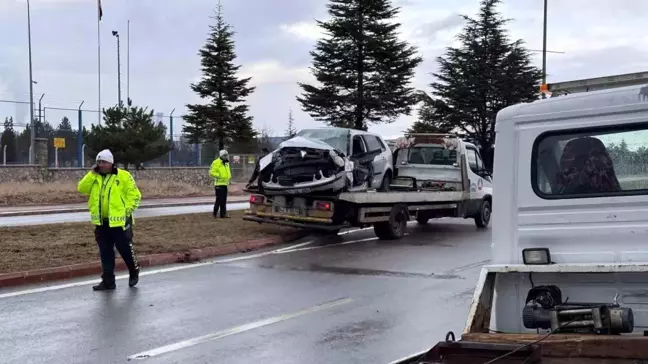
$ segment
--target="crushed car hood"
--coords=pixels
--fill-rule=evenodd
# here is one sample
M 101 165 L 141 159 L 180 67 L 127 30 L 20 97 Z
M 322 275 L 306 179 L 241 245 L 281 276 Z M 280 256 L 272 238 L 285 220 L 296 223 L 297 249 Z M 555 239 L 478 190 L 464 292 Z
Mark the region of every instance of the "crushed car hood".
M 291 193 L 301 193 L 327 191 L 333 192 L 344 189 L 353 183 L 353 163 L 340 151 L 320 140 L 297 136 L 281 143 L 279 148 L 261 159 L 259 163 L 260 171 L 266 176 L 262 180 L 263 188 L 271 190 L 282 190 Z

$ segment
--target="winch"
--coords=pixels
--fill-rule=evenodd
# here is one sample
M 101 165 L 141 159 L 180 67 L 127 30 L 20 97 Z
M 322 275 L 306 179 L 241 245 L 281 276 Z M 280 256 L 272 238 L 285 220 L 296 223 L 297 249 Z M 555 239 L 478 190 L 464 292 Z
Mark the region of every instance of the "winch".
M 554 332 L 569 333 L 592 333 L 610 335 L 615 335 L 623 333 L 631 333 L 634 328 L 634 316 L 631 308 L 621 307 L 616 301 L 616 296 L 614 303 L 588 303 L 562 302 L 562 291 L 555 285 L 533 287 L 528 293 L 522 314 L 524 326 L 529 329 L 550 329 Z

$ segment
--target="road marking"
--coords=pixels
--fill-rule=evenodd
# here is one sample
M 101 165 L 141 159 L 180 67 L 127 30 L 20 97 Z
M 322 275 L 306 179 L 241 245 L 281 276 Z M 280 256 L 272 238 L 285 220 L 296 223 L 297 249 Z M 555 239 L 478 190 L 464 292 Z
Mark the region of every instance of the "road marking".
M 337 244 L 313 247 L 307 247 L 307 245 L 314 243 L 314 240 L 267 252 L 226 259 L 214 260 L 198 263 L 174 266 L 158 269 L 142 271 L 139 276 L 144 276 L 196 268 L 211 265 L 253 259 L 273 254 L 282 254 L 317 248 L 330 247 L 340 245 L 344 245 L 371 240 L 375 240 L 378 238 L 371 238 L 345 242 Z M 64 284 L 42 287 L 0 294 L 0 299 L 45 292 L 59 290 L 76 287 L 94 284 L 98 283 L 97 279 L 94 279 Z M 128 274 L 116 275 L 116 280 L 121 280 L 129 278 Z
M 190 347 L 229 336 L 264 327 L 269 325 L 288 320 L 312 313 L 332 308 L 353 302 L 352 298 L 345 298 L 314 306 L 304 310 L 289 314 L 286 314 L 257 321 L 238 326 L 206 335 L 182 341 L 154 349 L 136 354 L 128 357 L 128 360 L 139 360 L 146 359 Z

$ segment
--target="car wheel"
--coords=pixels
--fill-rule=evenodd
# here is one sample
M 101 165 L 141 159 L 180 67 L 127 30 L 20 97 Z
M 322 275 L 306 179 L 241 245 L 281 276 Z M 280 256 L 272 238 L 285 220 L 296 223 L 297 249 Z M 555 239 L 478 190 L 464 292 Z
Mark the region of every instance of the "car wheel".
M 379 191 L 384 192 L 389 191 L 390 189 L 390 185 L 392 180 L 390 171 L 389 173 L 388 171 L 383 178 L 382 181 Z

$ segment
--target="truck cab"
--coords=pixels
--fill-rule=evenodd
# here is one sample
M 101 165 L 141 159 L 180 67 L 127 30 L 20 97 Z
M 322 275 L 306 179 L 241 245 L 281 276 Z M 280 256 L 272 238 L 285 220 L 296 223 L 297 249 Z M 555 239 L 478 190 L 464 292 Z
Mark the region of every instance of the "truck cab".
M 569 82 L 544 87 L 561 95 L 502 109 L 497 115 L 494 172 L 497 176 L 495 188 L 499 191 L 494 211 L 491 252 L 491 264 L 483 267 L 476 287 L 461 341 L 454 342 L 451 335 L 427 352 L 418 354 L 397 363 L 493 363 L 498 361 L 528 363 L 636 363 L 648 357 L 648 283 L 648 73 Z

